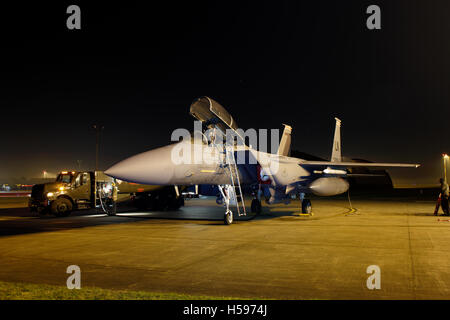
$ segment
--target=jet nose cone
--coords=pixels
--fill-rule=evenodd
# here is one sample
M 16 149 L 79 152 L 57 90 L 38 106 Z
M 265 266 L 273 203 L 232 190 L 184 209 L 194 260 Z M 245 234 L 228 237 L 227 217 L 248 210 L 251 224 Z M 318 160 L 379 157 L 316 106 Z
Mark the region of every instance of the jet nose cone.
M 172 184 L 170 182 L 173 176 L 174 170 L 174 165 L 171 160 L 171 154 L 172 146 L 167 146 L 139 154 L 126 159 L 114 165 L 104 172 L 105 174 L 121 180 L 143 184 L 156 185 Z

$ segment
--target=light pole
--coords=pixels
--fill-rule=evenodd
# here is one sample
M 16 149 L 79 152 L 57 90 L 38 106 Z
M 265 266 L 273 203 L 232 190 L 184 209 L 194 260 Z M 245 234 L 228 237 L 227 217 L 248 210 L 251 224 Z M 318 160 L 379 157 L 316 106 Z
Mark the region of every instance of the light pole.
M 78 171 L 81 171 L 81 166 L 82 160 L 76 160 L 78 169 Z
M 94 123 L 93 127 L 96 131 L 96 158 L 95 167 L 95 171 L 98 171 L 99 156 L 99 152 L 100 138 L 101 131 L 104 127 L 103 125 L 95 124 Z
M 446 184 L 447 182 L 447 163 L 446 161 L 448 160 L 449 156 L 446 154 L 441 155 L 443 156 L 443 160 L 444 172 L 444 180 Z

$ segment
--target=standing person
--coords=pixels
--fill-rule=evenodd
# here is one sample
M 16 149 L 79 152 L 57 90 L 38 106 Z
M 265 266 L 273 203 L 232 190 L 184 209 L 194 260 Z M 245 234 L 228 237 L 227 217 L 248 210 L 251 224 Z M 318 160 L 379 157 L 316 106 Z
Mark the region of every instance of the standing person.
M 449 214 L 449 186 L 443 178 L 440 179 L 441 187 L 441 204 L 444 214 L 448 216 Z

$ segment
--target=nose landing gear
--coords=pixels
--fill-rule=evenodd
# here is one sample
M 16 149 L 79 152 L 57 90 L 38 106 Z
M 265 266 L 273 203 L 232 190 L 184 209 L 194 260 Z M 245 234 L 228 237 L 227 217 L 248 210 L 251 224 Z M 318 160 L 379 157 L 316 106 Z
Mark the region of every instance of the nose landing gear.
M 224 216 L 224 221 L 225 225 L 231 225 L 233 222 L 233 212 L 231 210 L 227 210 Z

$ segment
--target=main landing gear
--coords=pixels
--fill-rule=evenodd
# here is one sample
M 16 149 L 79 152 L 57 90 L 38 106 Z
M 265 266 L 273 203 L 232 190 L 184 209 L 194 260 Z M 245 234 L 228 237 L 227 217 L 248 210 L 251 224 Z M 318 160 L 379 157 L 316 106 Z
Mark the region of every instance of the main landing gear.
M 260 184 L 256 187 L 255 185 L 252 192 L 252 196 L 253 198 L 251 204 L 251 212 L 256 214 L 259 215 L 262 211 L 261 199 L 260 201 L 262 191 L 261 190 L 261 186 Z
M 252 200 L 251 205 L 251 212 L 253 213 L 260 214 L 262 210 L 262 208 L 261 201 L 258 199 L 256 198 Z
M 299 198 L 301 203 L 301 207 L 302 215 L 312 215 L 312 207 L 311 200 L 309 199 L 305 199 L 305 194 L 303 193 L 299 193 Z
M 303 214 L 307 214 L 311 215 L 312 213 L 312 205 L 310 200 L 308 199 L 303 199 L 302 202 L 302 212 Z

